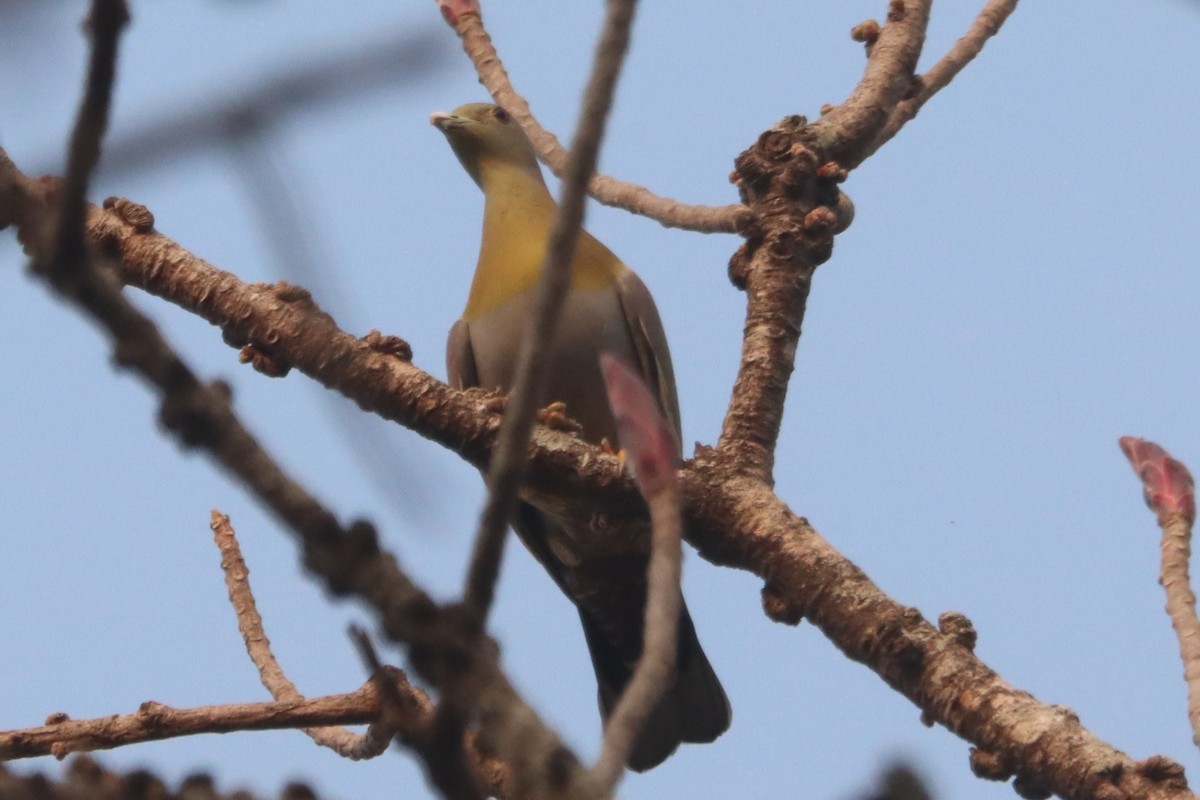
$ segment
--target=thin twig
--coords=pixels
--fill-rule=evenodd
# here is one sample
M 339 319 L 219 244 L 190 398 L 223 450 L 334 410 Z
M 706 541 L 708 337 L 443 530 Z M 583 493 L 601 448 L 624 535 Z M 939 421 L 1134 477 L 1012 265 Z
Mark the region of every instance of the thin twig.
M 514 88 L 482 22 L 478 2 L 474 0 L 438 0 L 444 15 L 460 37 L 464 50 L 473 63 L 481 81 L 498 104 L 502 106 L 516 119 L 528 136 L 542 161 L 561 179 L 568 173 L 568 155 L 554 134 L 543 128 L 533 115 L 528 103 Z M 588 183 L 588 193 L 600 203 L 650 218 L 666 226 L 706 233 L 733 233 L 748 214 L 748 208 L 739 204 L 720 206 L 691 205 L 657 195 L 645 187 L 596 173 Z
M 215 541 L 221 553 L 221 564 L 230 601 L 234 609 L 247 652 L 259 673 L 261 682 L 277 702 L 300 702 L 305 698 L 287 677 L 274 655 L 264 629 L 249 582 L 249 573 L 228 516 L 214 510 L 211 516 L 211 527 Z M 386 751 L 395 731 L 386 725 L 373 721 L 364 734 L 357 734 L 343 727 L 304 728 L 304 732 L 316 743 L 352 760 L 362 760 L 376 757 Z M 400 695 L 394 684 L 389 683 L 392 695 Z
M 1193 731 L 1193 742 L 1200 748 L 1200 622 L 1196 615 L 1196 598 L 1190 586 L 1189 565 L 1191 553 L 1190 541 L 1196 516 L 1195 485 L 1189 470 L 1157 444 L 1138 437 L 1120 437 L 1119 445 L 1142 482 L 1144 499 L 1155 513 L 1162 532 L 1160 582 L 1166 593 L 1166 607 L 1178 640 L 1188 694 L 1187 712 Z
M 680 584 L 682 561 L 682 531 L 681 498 L 678 475 L 679 451 L 671 425 L 663 416 L 655 399 L 636 372 L 616 357 L 603 353 L 600 358 L 609 402 L 617 422 L 619 437 L 639 488 L 650 509 L 652 525 L 651 553 L 647 570 L 647 597 L 644 615 L 643 648 L 632 675 L 606 724 L 601 753 L 592 771 L 598 783 L 611 795 L 624 773 L 624 768 L 640 731 L 675 675 L 679 619 L 683 605 Z
M 939 91 L 948 85 L 966 65 L 978 56 L 989 39 L 996 35 L 1010 14 L 1015 10 L 1018 0 L 988 0 L 967 31 L 932 68 L 920 76 L 917 94 L 900 102 L 893 110 L 886 124 L 874 141 L 864 152 L 864 159 L 870 156 L 897 134 L 902 127 L 916 117 L 922 106 Z
M 524 337 L 515 370 L 512 390 L 488 474 L 489 497 L 483 513 L 464 592 L 464 603 L 482 627 L 491 605 L 510 518 L 525 471 L 528 442 L 547 369 L 546 342 L 551 342 L 570 283 L 571 261 L 585 213 L 587 181 L 594 172 L 616 84 L 627 48 L 636 0 L 609 0 L 591 74 L 582 99 L 579 119 L 542 265 L 533 317 Z
M 303 727 L 370 723 L 380 717 L 382 706 L 376 687 L 368 683 L 352 693 L 289 701 L 214 705 L 179 710 L 153 701 L 144 702 L 135 713 L 74 721 L 61 714 L 52 715 L 44 726 L 0 732 L 0 761 L 50 755 L 61 759 L 74 752 L 110 749 L 128 745 L 206 733 L 226 733 L 257 730 L 283 730 Z
M 69 145 L 56 242 L 51 262 L 42 266 L 55 282 L 70 286 L 87 302 L 88 291 L 81 274 L 85 272 L 87 255 L 84 233 L 87 190 L 93 172 L 100 157 L 101 143 L 108 126 L 113 86 L 115 80 L 119 35 L 130 19 L 124 0 L 93 0 L 87 24 L 91 34 L 92 45 L 83 97 Z
M 1193 730 L 1193 743 L 1200 747 L 1200 622 L 1196 614 L 1196 597 L 1190 586 L 1189 565 L 1191 553 L 1192 522 L 1182 515 L 1176 514 L 1169 517 L 1162 525 L 1160 582 L 1166 593 L 1166 607 L 1178 640 L 1188 694 L 1187 712 Z

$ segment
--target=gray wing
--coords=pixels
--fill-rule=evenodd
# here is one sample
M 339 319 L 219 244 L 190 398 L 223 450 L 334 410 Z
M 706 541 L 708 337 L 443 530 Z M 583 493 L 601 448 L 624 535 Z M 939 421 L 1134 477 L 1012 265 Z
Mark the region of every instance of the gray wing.
M 638 367 L 645 382 L 655 393 L 661 407 L 675 431 L 677 442 L 682 445 L 681 419 L 672 363 L 664 330 L 654 301 L 645 285 L 635 273 L 627 270 L 616 282 L 617 292 L 638 361 Z
M 446 359 L 448 382 L 457 389 L 476 388 L 479 384 L 478 372 L 466 320 L 460 318 L 452 327 L 449 333 L 446 350 Z

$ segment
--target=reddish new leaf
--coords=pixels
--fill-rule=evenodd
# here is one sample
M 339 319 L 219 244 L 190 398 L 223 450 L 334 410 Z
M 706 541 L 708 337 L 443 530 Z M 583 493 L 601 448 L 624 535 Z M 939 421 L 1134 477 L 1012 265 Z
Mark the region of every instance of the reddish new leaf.
M 1160 523 L 1173 514 L 1181 515 L 1190 525 L 1195 522 L 1195 489 L 1193 479 L 1186 466 L 1172 457 L 1158 445 L 1141 438 L 1126 436 L 1119 439 L 1119 445 L 1143 483 L 1144 497 L 1147 504 L 1157 515 Z
M 452 26 L 456 25 L 460 17 L 467 14 L 481 15 L 480 8 L 478 0 L 436 0 L 445 21 Z
M 661 411 L 657 401 L 638 373 L 616 356 L 603 352 L 599 358 L 610 406 L 617 424 L 620 446 L 641 493 L 648 499 L 673 485 L 677 478 L 680 461 L 676 442 L 670 426 Z

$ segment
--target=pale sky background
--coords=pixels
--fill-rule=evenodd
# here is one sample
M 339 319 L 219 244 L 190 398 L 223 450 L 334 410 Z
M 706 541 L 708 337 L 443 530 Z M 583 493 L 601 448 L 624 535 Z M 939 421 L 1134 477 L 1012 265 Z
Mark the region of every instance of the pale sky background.
M 815 278 L 778 454 L 778 493 L 893 597 L 932 618 L 953 608 L 975 621 L 981 658 L 1015 686 L 1076 711 L 1089 730 L 1136 758 L 1165 753 L 1200 775 L 1186 717 L 1182 670 L 1157 581 L 1158 531 L 1115 439 L 1144 434 L 1200 469 L 1197 296 L 1200 292 L 1198 2 L 1024 3 L 974 64 L 845 184 L 858 215 Z M 28 278 L 11 233 L 0 234 L 0 502 L 4 550 L 0 573 L 0 729 L 39 725 L 51 711 L 81 718 L 131 712 L 147 699 L 182 707 L 267 698 L 242 648 L 207 525 L 211 507 L 233 516 L 268 632 L 283 667 L 306 695 L 350 691 L 365 679 L 344 627 L 371 618 L 353 603 L 333 603 L 301 572 L 291 539 L 204 457 L 183 453 L 155 427 L 155 398 L 134 378 L 113 371 L 102 335 Z M 391 82 L 282 117 L 263 136 L 302 216 L 302 236 L 284 235 L 320 272 L 300 278 L 283 262 L 253 192 L 279 193 L 263 176 L 262 150 L 207 147 L 100 177 L 93 200 L 117 193 L 148 205 L 163 233 L 242 279 L 303 282 L 350 333 L 379 328 L 411 342 L 417 364 L 443 377 L 443 336 L 462 308 L 477 249 L 482 200 L 427 116 L 487 96 L 432 2 L 137 1 L 123 46 L 113 121 L 114 142 L 156 120 L 204 111 L 276 74 L 394 37 L 420 37 L 427 66 L 393 70 Z M 918 711 L 808 625 L 780 627 L 761 614 L 758 580 L 690 556 L 684 586 L 700 636 L 734 703 L 734 727 L 714 745 L 686 747 L 659 770 L 626 778 L 621 796 L 856 798 L 892 759 L 912 759 L 941 798 L 1012 798 L 1012 789 L 972 777 L 963 740 L 919 724 Z M 727 177 L 736 155 L 775 120 L 841 100 L 858 79 L 865 59 L 849 28 L 886 12 L 886 1 L 708 3 L 644 2 L 601 160 L 604 171 L 689 202 L 724 203 L 737 199 Z M 240 364 L 215 328 L 172 306 L 130 291 L 204 377 L 229 380 L 242 418 L 295 474 L 344 517 L 369 516 L 407 569 L 446 600 L 459 587 L 482 493 L 476 473 L 444 450 L 328 394 L 299 373 L 273 381 Z M 736 237 L 685 233 L 593 203 L 586 224 L 643 277 L 657 298 L 674 352 L 687 442 L 715 440 L 736 367 L 744 301 L 725 276 Z M 346 762 L 295 732 L 196 737 L 100 754 L 115 769 L 147 766 L 173 779 L 209 769 L 224 790 L 247 786 L 267 797 L 295 778 L 336 799 L 429 796 L 413 757 L 393 752 L 368 763 Z M 0 2 L 0 142 L 21 168 L 57 170 L 83 79 L 82 1 Z M 575 613 L 525 552 L 512 547 L 500 588 L 494 628 L 511 678 L 586 760 L 600 740 L 594 683 Z M 547 126 L 568 139 L 598 26 L 600 2 L 486 3 L 484 18 L 515 83 Z M 979 1 L 936 4 L 924 68 L 966 29 Z M 334 411 L 390 452 L 359 459 Z M 19 768 L 58 769 L 49 758 Z

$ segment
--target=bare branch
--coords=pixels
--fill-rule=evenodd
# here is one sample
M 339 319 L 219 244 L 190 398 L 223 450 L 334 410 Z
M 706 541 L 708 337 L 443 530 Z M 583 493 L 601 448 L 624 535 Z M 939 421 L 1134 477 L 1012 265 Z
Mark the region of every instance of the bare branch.
M 868 47 L 868 60 L 863 76 L 847 99 L 813 124 L 814 133 L 826 156 L 848 170 L 855 168 L 866 158 L 868 148 L 878 136 L 897 106 L 912 90 L 915 70 L 923 47 L 929 16 L 930 0 L 890 0 L 887 21 Z
M 473 63 L 482 82 L 496 102 L 507 110 L 525 131 L 542 160 L 561 179 L 567 172 L 568 155 L 554 134 L 544 129 L 533 115 L 528 103 L 514 88 L 483 25 L 478 0 L 439 0 L 443 15 L 460 36 L 464 50 Z M 666 226 L 706 233 L 735 232 L 748 213 L 744 206 L 737 204 L 718 206 L 690 205 L 656 195 L 644 187 L 595 173 L 588 184 L 588 193 L 599 202 L 650 218 Z
M 211 514 L 211 528 L 222 557 L 221 564 L 230 601 L 237 617 L 239 631 L 264 686 L 277 702 L 296 702 L 305 699 L 282 670 L 271 649 L 249 582 L 249 572 L 228 517 L 215 510 Z M 371 759 L 385 752 L 394 734 L 393 729 L 373 721 L 365 734 L 357 734 L 344 728 L 305 728 L 304 732 L 316 743 L 352 760 Z M 399 693 L 393 685 L 392 692 Z
M 827 161 L 813 131 L 803 117 L 788 117 L 761 135 L 756 143 L 735 160 L 735 174 L 741 195 L 756 215 L 745 231 L 746 241 L 730 260 L 730 275 L 735 285 L 747 292 L 747 308 L 740 365 L 717 447 L 732 470 L 771 480 L 776 445 L 814 269 L 832 255 L 833 237 L 849 224 L 853 207 L 837 187 L 847 174 L 836 162 Z
M 916 94 L 901 101 L 892 112 L 886 124 L 875 140 L 864 152 L 863 159 L 870 156 L 898 133 L 901 128 L 915 117 L 926 102 L 953 80 L 961 70 L 979 54 L 988 40 L 997 34 L 1004 23 L 1017 6 L 1017 0 L 988 0 L 967 31 L 935 65 L 921 76 L 916 83 Z
M 851 658 L 867 665 L 933 719 L 980 748 L 973 767 L 995 780 L 1020 772 L 1039 776 L 1043 784 L 1066 798 L 1122 797 L 1191 798 L 1181 774 L 1165 758 L 1136 762 L 1088 732 L 1066 708 L 1046 706 L 1004 682 L 953 635 L 945 635 L 880 591 L 860 569 L 843 557 L 757 478 L 730 470 L 719 452 L 702 446 L 683 475 L 686 538 L 711 562 L 752 572 L 764 579 L 763 606 L 772 619 L 793 624 L 805 616 Z M 90 214 L 89 239 L 119 255 L 121 277 L 222 327 L 226 340 L 237 345 L 251 341 L 362 406 L 439 442 L 475 464 L 485 463 L 499 424 L 483 393 L 454 391 L 404 360 L 386 336 L 363 342 L 341 331 L 293 287 L 250 286 L 202 261 L 154 230 L 148 210 L 127 201 L 114 201 Z M 618 475 L 616 460 L 574 437 L 539 427 L 531 450 L 529 499 L 585 530 L 596 521 L 579 509 L 602 509 L 608 526 L 634 524 L 640 515 L 636 488 Z M 393 558 L 372 557 L 365 577 L 351 585 L 348 553 L 315 545 L 312 559 L 331 565 L 335 588 L 359 590 L 371 603 L 398 611 L 383 617 L 401 633 L 433 633 L 422 623 L 436 617 L 436 608 L 414 587 L 408 589 Z M 35 246 L 38 221 L 47 215 L 47 184 L 25 180 L 0 151 L 0 225 L 16 224 L 27 247 Z M 488 700 L 491 708 L 513 690 L 502 681 Z M 529 753 L 553 752 L 521 734 Z M 524 719 L 520 714 L 502 720 L 516 725 Z M 574 781 L 575 762 L 567 760 L 568 773 Z
M 849 227 L 854 205 L 837 188 L 885 123 L 894 108 L 910 88 L 928 22 L 929 0 L 892 0 L 886 26 L 871 33 L 866 72 L 848 98 L 811 125 L 801 116 L 787 117 L 763 135 L 735 161 L 735 181 L 753 216 L 740 228 L 747 240 L 730 261 L 731 280 L 748 294 L 741 363 L 717 447 L 730 469 L 773 481 L 774 455 L 813 272 L 832 255 L 833 236 Z
M 639 732 L 675 674 L 678 626 L 682 605 L 680 588 L 682 528 L 678 446 L 670 424 L 663 418 L 655 398 L 633 370 L 612 355 L 600 355 L 609 401 L 618 425 L 619 437 L 641 491 L 648 503 L 652 521 L 651 553 L 647 573 L 647 593 L 642 653 L 631 678 L 609 718 L 600 755 L 592 771 L 597 780 L 611 794 L 615 790 Z
M 303 727 L 371 723 L 379 717 L 381 706 L 377 690 L 369 683 L 351 693 L 310 699 L 258 703 L 230 704 L 177 709 L 152 701 L 144 702 L 135 713 L 82 720 L 71 720 L 64 714 L 54 714 L 40 727 L 0 732 L 0 761 L 50 755 L 61 759 L 74 752 L 110 749 L 128 745 L 206 733 L 228 733 L 240 731 L 293 729 Z
M 1119 440 L 1120 447 L 1142 481 L 1146 503 L 1155 512 L 1162 531 L 1160 582 L 1166 593 L 1166 607 L 1178 640 L 1188 694 L 1188 715 L 1193 731 L 1193 742 L 1200 748 L 1200 622 L 1196 615 L 1196 598 L 1190 586 L 1189 565 L 1191 554 L 1190 542 L 1196 513 L 1194 480 L 1186 466 L 1172 457 L 1160 446 L 1144 439 L 1126 436 Z
M 551 341 L 570 286 L 572 261 L 586 208 L 586 185 L 595 168 L 616 84 L 627 48 L 636 0 L 609 0 L 591 74 L 581 104 L 579 119 L 555 216 L 551 227 L 541 268 L 533 319 L 525 332 L 499 437 L 488 472 L 489 497 L 483 513 L 464 592 L 465 605 L 483 625 L 492 602 L 509 521 L 524 474 L 529 437 L 548 368 L 547 343 Z
M 346 529 L 268 455 L 233 414 L 226 389 L 203 386 L 167 344 L 154 325 L 123 298 L 116 284 L 85 264 L 89 295 L 79 302 L 108 329 L 117 342 L 117 362 L 136 368 L 163 395 L 162 423 L 187 446 L 201 446 L 264 502 L 296 535 L 304 551 L 306 565 L 336 594 L 355 593 L 377 609 L 384 629 L 394 641 L 421 649 L 418 672 L 444 691 L 452 690 L 457 706 L 472 709 L 481 719 L 489 750 L 511 764 L 515 756 L 523 768 L 513 777 L 515 794 L 536 797 L 565 788 L 585 798 L 599 796 L 591 780 L 574 757 L 517 694 L 496 663 L 494 646 L 477 632 L 463 631 L 454 614 L 442 613 L 435 603 L 401 571 L 394 557 L 380 549 L 373 525 L 359 521 Z M 20 239 L 35 260 L 47 258 L 46 219 L 53 219 L 54 182 L 31 182 L 20 175 L 6 157 L 0 157 L 0 227 L 16 222 Z M 114 200 L 111 215 L 97 214 L 91 219 L 129 227 L 127 232 L 151 236 L 154 218 L 142 207 Z M 307 293 L 284 286 L 272 292 L 275 306 L 308 302 Z M 376 336 L 375 346 L 394 359 L 397 349 Z M 280 343 L 278 330 L 261 337 L 264 343 Z M 122 250 L 107 238 L 108 253 Z
M 87 187 L 100 155 L 101 142 L 107 128 L 116 69 L 118 39 L 129 18 L 124 0 L 93 0 L 88 22 L 92 38 L 92 46 L 83 99 L 72 135 L 67 158 L 67 169 L 61 203 L 56 245 L 50 262 L 37 265 L 57 284 L 82 297 L 80 302 L 87 303 L 90 292 L 86 284 L 87 256 L 84 235 Z

